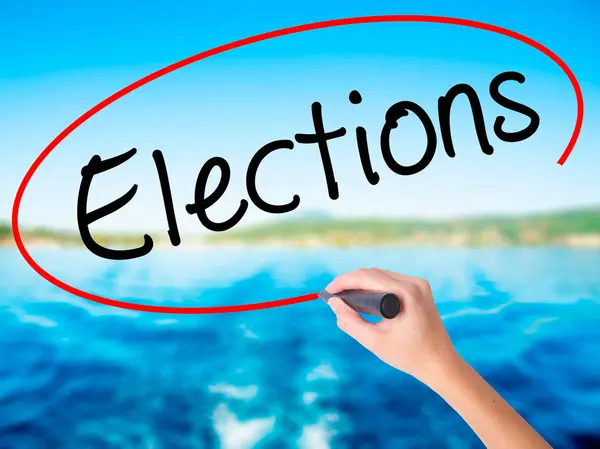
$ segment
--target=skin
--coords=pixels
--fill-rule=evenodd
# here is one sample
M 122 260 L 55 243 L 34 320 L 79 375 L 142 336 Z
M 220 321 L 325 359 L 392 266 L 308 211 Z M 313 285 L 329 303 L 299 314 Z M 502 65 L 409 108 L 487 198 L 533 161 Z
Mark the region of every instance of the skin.
M 339 298 L 333 297 L 328 303 L 336 315 L 339 328 L 386 363 L 416 378 L 440 395 L 468 424 L 487 448 L 495 449 L 518 448 L 536 449 L 552 447 L 464 360 L 456 351 L 446 330 L 435 304 L 430 286 L 426 280 L 379 269 L 361 269 L 338 276 L 325 289 L 332 294 L 349 289 L 384 291 L 397 294 L 402 300 L 403 310 L 395 319 L 371 323 L 366 321 Z

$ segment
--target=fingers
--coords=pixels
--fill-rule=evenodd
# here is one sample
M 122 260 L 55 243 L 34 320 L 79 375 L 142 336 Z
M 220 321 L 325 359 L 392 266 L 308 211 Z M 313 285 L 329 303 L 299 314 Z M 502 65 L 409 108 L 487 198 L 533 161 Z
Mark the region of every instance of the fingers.
M 342 300 L 334 296 L 328 303 L 337 317 L 337 323 L 339 328 L 366 348 L 373 351 L 375 347 L 382 330 L 372 323 L 366 321 L 355 311 Z
M 378 269 L 359 269 L 354 271 L 342 274 L 334 279 L 326 288 L 327 291 L 333 294 L 337 293 L 343 290 L 353 289 L 364 290 L 374 290 L 384 292 L 388 292 L 397 294 L 403 302 L 405 307 L 412 301 L 421 297 L 427 293 L 428 284 L 424 280 L 382 270 Z

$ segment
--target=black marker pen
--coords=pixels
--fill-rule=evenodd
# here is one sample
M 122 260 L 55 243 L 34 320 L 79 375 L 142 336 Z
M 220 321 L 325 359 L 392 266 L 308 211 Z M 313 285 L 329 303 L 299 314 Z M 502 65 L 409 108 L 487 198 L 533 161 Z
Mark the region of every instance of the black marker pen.
M 317 294 L 327 304 L 332 297 L 339 297 L 355 311 L 372 315 L 380 316 L 387 319 L 395 318 L 401 312 L 401 305 L 398 296 L 392 293 L 361 290 L 346 290 L 333 294 L 326 291 L 322 291 Z

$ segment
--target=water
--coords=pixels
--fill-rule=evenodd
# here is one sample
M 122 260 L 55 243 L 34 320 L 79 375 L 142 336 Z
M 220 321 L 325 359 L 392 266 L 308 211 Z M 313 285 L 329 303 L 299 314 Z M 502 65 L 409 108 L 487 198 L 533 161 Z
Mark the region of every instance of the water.
M 180 316 L 131 312 L 99 305 L 68 295 L 38 277 L 12 248 L 0 250 L 0 448 L 311 448 L 482 448 L 466 424 L 435 394 L 415 380 L 387 366 L 338 330 L 331 310 L 316 301 L 270 310 L 212 316 Z M 600 448 L 600 250 L 510 249 L 473 250 L 416 248 L 412 249 L 305 250 L 154 251 L 145 258 L 127 262 L 107 262 L 84 251 L 34 250 L 35 260 L 59 279 L 100 295 L 137 302 L 176 305 L 222 305 L 278 299 L 322 289 L 335 274 L 359 267 L 376 266 L 427 278 L 431 282 L 439 309 L 459 352 L 556 447 Z

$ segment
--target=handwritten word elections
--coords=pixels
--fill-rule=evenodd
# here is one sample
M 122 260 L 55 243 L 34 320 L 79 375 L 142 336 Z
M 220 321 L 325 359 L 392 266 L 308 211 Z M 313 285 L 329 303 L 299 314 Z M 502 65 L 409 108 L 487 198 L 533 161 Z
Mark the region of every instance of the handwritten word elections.
M 286 204 L 273 204 L 266 201 L 257 190 L 256 183 L 257 172 L 263 160 L 276 150 L 293 150 L 296 143 L 302 145 L 316 145 L 320 155 L 329 198 L 333 200 L 339 199 L 339 190 L 329 151 L 328 142 L 345 136 L 347 132 L 344 127 L 333 130 L 326 130 L 322 113 L 322 105 L 315 101 L 311 107 L 314 130 L 309 133 L 297 133 L 292 140 L 278 140 L 267 143 L 252 157 L 246 172 L 246 187 L 248 199 L 242 198 L 236 211 L 226 221 L 216 222 L 208 217 L 207 210 L 223 196 L 231 180 L 231 170 L 227 161 L 220 157 L 212 157 L 200 168 L 195 187 L 194 202 L 185 207 L 189 214 L 196 215 L 201 224 L 210 231 L 221 232 L 232 228 L 240 222 L 248 209 L 250 201 L 262 211 L 273 214 L 283 214 L 294 210 L 300 205 L 300 196 L 294 195 Z M 438 139 L 432 119 L 422 107 L 412 101 L 399 101 L 388 108 L 380 134 L 380 149 L 383 159 L 390 170 L 399 175 L 408 176 L 421 172 L 430 164 L 436 152 Z M 137 185 L 133 185 L 129 191 L 114 201 L 91 212 L 87 211 L 87 202 L 93 176 L 117 167 L 127 161 L 138 151 L 134 148 L 118 156 L 103 160 L 95 154 L 81 171 L 82 178 L 77 201 L 77 220 L 82 241 L 91 252 L 104 259 L 121 260 L 143 257 L 153 249 L 153 241 L 149 235 L 144 235 L 144 243 L 139 247 L 119 250 L 103 247 L 94 240 L 89 229 L 90 224 L 124 207 L 136 195 Z M 494 150 L 489 141 L 480 100 L 475 90 L 467 84 L 457 84 L 438 100 L 438 117 L 442 143 L 446 153 L 451 158 L 455 156 L 450 123 L 451 108 L 456 97 L 462 94 L 468 99 L 479 144 L 484 154 L 491 155 Z M 519 72 L 505 72 L 496 76 L 489 85 L 489 93 L 492 99 L 502 107 L 527 116 L 531 122 L 523 129 L 515 132 L 508 132 L 503 129 L 505 117 L 497 116 L 493 126 L 493 133 L 503 142 L 519 142 L 531 137 L 539 127 L 540 119 L 538 114 L 529 107 L 503 96 L 498 89 L 505 81 L 525 82 L 525 77 Z M 390 138 L 400 119 L 413 113 L 421 122 L 427 137 L 427 143 L 421 159 L 412 165 L 404 165 L 393 157 Z M 165 161 L 161 150 L 155 150 L 152 155 L 156 166 L 169 228 L 168 233 L 172 245 L 177 246 L 181 243 Z M 355 129 L 356 145 L 364 174 L 370 185 L 376 185 L 381 178 L 372 166 L 366 130 L 360 126 Z M 215 168 L 221 173 L 218 184 L 212 192 L 206 193 L 208 177 Z M 349 93 L 349 101 L 355 105 L 361 103 L 363 97 L 355 90 Z

